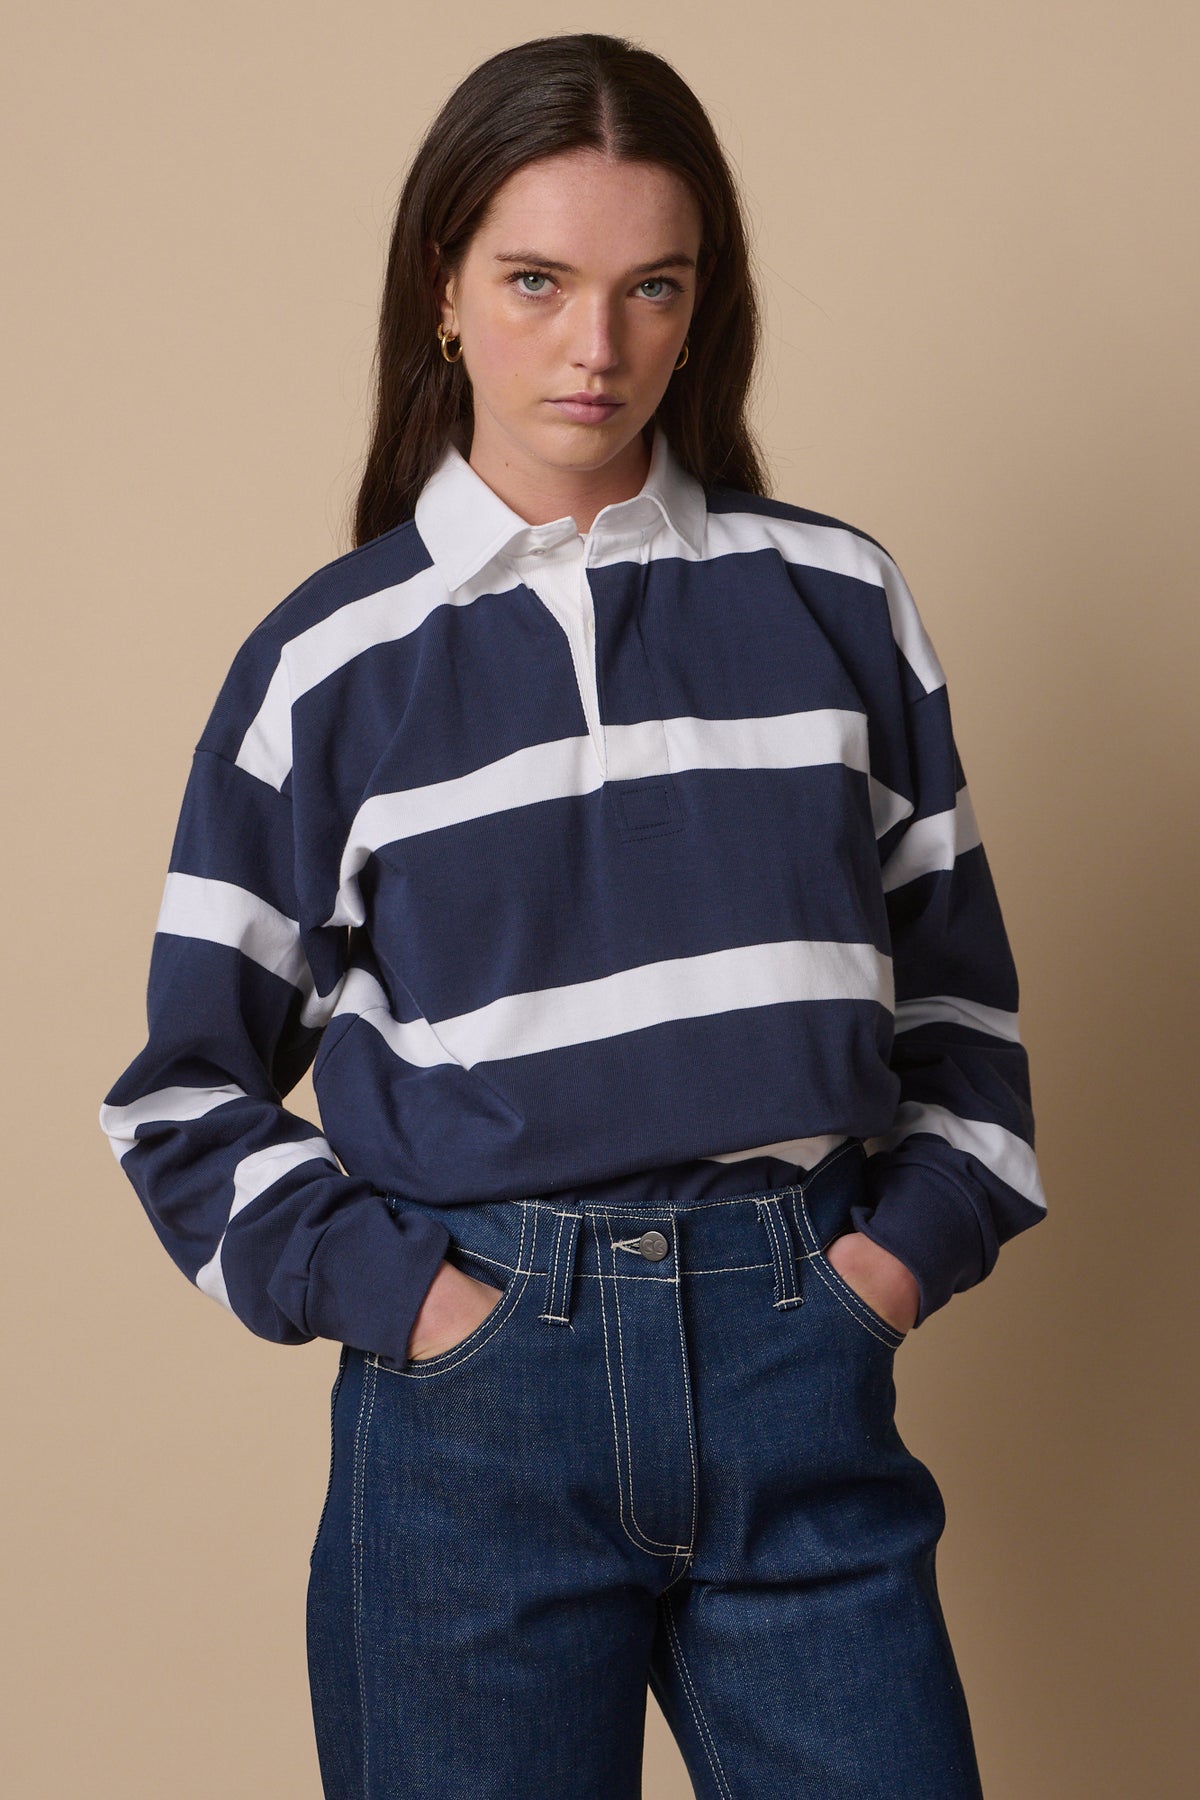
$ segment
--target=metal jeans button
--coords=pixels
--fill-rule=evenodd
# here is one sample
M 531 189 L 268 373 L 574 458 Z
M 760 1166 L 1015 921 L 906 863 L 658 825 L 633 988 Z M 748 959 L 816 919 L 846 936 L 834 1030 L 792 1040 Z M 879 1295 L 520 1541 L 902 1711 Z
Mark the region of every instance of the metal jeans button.
M 658 1230 L 651 1230 L 642 1234 L 638 1244 L 641 1255 L 646 1259 L 652 1261 L 662 1260 L 669 1252 L 670 1247 L 667 1238 Z

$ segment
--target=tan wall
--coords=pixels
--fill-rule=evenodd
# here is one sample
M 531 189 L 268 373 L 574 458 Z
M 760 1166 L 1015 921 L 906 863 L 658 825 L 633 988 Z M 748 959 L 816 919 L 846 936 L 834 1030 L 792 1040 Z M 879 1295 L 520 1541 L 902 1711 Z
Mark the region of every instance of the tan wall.
M 406 157 L 446 91 L 487 52 L 559 28 L 628 31 L 672 59 L 710 107 L 751 195 L 770 323 L 761 418 L 780 496 L 843 516 L 883 540 L 905 569 L 949 676 L 957 733 L 1017 957 L 1051 1221 L 1007 1248 L 993 1277 L 913 1335 L 898 1358 L 901 1431 L 938 1476 L 950 1515 L 939 1561 L 944 1603 L 969 1695 L 989 1800 L 1175 1799 L 1194 1789 L 1196 1377 L 1189 1330 L 1197 1259 L 1195 990 L 1197 600 L 1192 531 L 1196 469 L 1195 6 L 1085 0 L 693 4 L 427 8 L 294 0 L 88 6 L 48 0 L 9 23 L 20 80 L 10 93 L 8 375 L 6 768 L 13 775 L 6 886 L 11 957 L 4 1306 L 11 1399 L 5 1697 L 15 1736 L 5 1786 L 24 1800 L 319 1796 L 302 1645 L 307 1556 L 324 1492 L 333 1344 L 291 1351 L 256 1340 L 174 1271 L 98 1132 L 98 1102 L 141 1043 L 148 951 L 188 756 L 235 647 L 303 576 L 345 548 L 386 230 Z M 651 1701 L 647 1795 L 674 1800 L 690 1790 Z

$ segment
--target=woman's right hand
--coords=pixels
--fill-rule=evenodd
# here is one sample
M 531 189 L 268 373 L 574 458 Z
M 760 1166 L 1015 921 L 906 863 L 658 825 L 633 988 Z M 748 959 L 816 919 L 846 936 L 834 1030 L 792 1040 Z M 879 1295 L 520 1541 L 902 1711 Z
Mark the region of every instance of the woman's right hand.
M 443 1259 L 414 1322 L 408 1345 L 408 1358 L 414 1362 L 432 1359 L 452 1349 L 474 1331 L 502 1299 L 502 1290 L 467 1274 Z

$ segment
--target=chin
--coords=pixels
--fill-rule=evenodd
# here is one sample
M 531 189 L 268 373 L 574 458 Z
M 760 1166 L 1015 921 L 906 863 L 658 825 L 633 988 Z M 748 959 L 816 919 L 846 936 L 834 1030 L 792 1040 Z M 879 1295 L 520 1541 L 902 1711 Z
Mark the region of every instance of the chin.
M 640 425 L 630 432 L 624 424 L 618 433 L 610 427 L 577 425 L 566 421 L 541 438 L 535 453 L 544 461 L 559 468 L 584 471 L 601 468 L 626 452 L 631 444 L 642 438 L 645 427 Z

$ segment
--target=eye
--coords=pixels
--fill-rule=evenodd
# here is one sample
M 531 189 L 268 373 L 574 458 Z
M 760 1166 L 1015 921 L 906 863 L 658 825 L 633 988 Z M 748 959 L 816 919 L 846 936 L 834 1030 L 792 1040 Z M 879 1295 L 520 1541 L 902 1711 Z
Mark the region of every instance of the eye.
M 518 292 L 534 297 L 544 294 L 551 283 L 551 277 L 544 271 L 530 270 L 516 270 L 506 279 L 516 287 Z M 524 285 L 528 283 L 541 285 Z
M 639 284 L 639 290 L 649 299 L 656 300 L 669 297 L 673 293 L 682 292 L 681 284 L 669 277 L 660 276 L 647 278 Z M 654 289 L 658 291 L 651 293 L 644 293 L 648 289 Z

